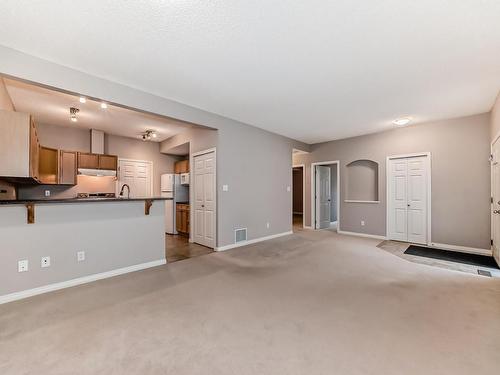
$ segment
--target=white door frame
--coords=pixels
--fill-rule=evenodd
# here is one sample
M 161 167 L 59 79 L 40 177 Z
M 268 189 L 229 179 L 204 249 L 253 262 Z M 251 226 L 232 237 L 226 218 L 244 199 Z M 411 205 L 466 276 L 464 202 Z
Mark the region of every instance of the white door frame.
M 119 168 L 120 162 L 120 161 L 131 162 L 135 162 L 146 163 L 150 165 L 151 167 L 150 189 L 150 195 L 153 196 L 154 194 L 154 165 L 153 161 L 147 160 L 132 159 L 126 158 L 118 158 L 117 164 L 117 168 Z M 121 188 L 117 182 L 116 191 L 116 195 L 120 194 L 119 193 L 120 188 Z M 118 169 L 116 180 L 119 181 L 119 175 L 120 171 Z
M 432 183 L 432 163 L 431 152 L 421 152 L 419 153 L 415 153 L 396 155 L 387 156 L 386 161 L 386 238 L 389 239 L 390 238 L 389 234 L 390 230 L 389 228 L 390 200 L 389 192 L 390 178 L 389 161 L 395 159 L 411 158 L 414 157 L 425 156 L 428 158 L 427 167 L 427 223 L 427 228 L 426 245 L 429 246 L 432 244 L 431 228 L 432 228 L 431 222 L 432 218 L 431 212 L 432 202 L 432 187 L 431 189 Z
M 317 165 L 325 165 L 323 166 L 335 164 L 337 165 L 337 196 L 335 197 L 337 200 L 337 231 L 340 232 L 340 206 L 341 202 L 340 195 L 340 163 L 339 159 L 334 161 L 329 161 L 317 162 L 311 163 L 311 221 L 311 225 L 312 229 L 316 230 L 316 225 L 315 221 L 316 217 L 316 210 L 315 197 L 316 187 L 315 176 L 314 172 Z
M 194 173 L 194 159 L 195 157 L 213 152 L 215 160 L 214 169 L 214 190 L 215 194 L 214 211 L 214 250 L 218 249 L 217 248 L 218 229 L 218 223 L 217 214 L 218 210 L 217 205 L 217 198 L 218 194 L 217 187 L 217 156 L 216 147 L 211 148 L 193 153 L 190 152 L 189 158 L 190 162 L 190 187 L 189 191 L 190 199 L 190 222 L 191 224 L 189 236 L 189 242 L 194 242 L 194 239 L 193 235 L 195 231 L 195 226 L 194 213 L 195 209 L 194 204 L 194 186 L 195 182 Z
M 303 221 L 302 226 L 304 229 L 305 225 L 305 204 L 306 196 L 305 189 L 306 185 L 305 184 L 306 180 L 305 175 L 305 164 L 299 164 L 295 165 L 292 165 L 292 184 L 291 182 L 292 189 L 291 200 L 292 204 L 291 208 L 292 214 L 292 229 L 293 227 L 293 168 L 302 168 L 302 184 L 303 192 L 302 211 Z
M 490 237 L 490 244 L 493 240 L 494 223 L 493 216 L 494 203 L 493 200 L 493 191 L 494 187 L 493 178 L 493 164 L 491 161 L 490 166 L 490 198 L 491 196 L 490 203 Z M 500 142 L 500 131 L 493 139 L 490 146 L 490 157 L 494 156 L 493 155 L 493 149 L 494 145 L 497 141 Z M 492 251 L 492 255 L 494 250 L 493 245 L 490 245 L 490 250 Z

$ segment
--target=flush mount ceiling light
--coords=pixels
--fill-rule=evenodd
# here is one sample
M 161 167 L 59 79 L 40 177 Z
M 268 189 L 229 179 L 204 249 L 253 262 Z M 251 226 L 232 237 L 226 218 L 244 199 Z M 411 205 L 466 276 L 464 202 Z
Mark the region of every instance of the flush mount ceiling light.
M 148 141 L 154 138 L 157 138 L 157 135 L 155 131 L 151 130 L 146 130 L 141 136 L 143 141 Z
M 393 121 L 393 124 L 400 126 L 404 126 L 410 123 L 411 119 L 408 117 L 402 117 L 404 118 L 399 118 Z
M 80 103 L 86 103 L 86 98 L 84 97 L 80 97 L 79 99 Z
M 107 109 L 108 107 L 108 105 L 104 102 L 102 102 L 100 106 L 101 106 L 102 109 Z
M 70 110 L 70 120 L 73 122 L 77 122 L 77 114 L 79 111 L 79 109 L 74 107 L 71 107 Z

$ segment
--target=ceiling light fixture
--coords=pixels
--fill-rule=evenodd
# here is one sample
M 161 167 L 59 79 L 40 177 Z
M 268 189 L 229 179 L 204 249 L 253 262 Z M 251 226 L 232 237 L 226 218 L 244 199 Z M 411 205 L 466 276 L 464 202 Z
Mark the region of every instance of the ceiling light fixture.
M 407 117 L 402 117 L 404 118 L 399 118 L 393 121 L 393 124 L 400 126 L 404 126 L 410 123 L 411 119 Z
M 103 109 L 107 109 L 108 107 L 106 103 L 104 102 L 101 103 L 101 108 Z
M 146 130 L 141 136 L 141 137 L 143 141 L 148 141 L 152 139 L 153 138 L 157 138 L 157 135 L 155 131 L 151 130 Z
M 86 98 L 84 97 L 80 97 L 79 99 L 80 103 L 86 103 Z
M 71 107 L 70 110 L 70 120 L 73 122 L 77 122 L 77 114 L 79 111 L 79 109 L 74 107 Z

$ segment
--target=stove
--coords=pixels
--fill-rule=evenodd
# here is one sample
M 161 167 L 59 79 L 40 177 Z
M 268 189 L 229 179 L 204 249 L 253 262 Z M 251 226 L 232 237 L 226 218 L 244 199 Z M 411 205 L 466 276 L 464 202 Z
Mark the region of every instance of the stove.
M 114 193 L 102 193 L 96 192 L 98 193 L 78 193 L 77 198 L 80 199 L 88 199 L 107 198 L 116 198 L 116 194 Z

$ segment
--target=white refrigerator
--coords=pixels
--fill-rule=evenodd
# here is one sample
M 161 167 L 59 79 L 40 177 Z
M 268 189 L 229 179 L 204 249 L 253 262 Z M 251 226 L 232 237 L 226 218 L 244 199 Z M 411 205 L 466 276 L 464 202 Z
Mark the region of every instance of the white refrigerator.
M 189 187 L 181 184 L 180 174 L 163 174 L 161 177 L 161 197 L 171 198 L 173 199 L 165 201 L 165 213 L 166 217 L 165 222 L 165 232 L 169 234 L 179 234 L 176 230 L 176 203 L 189 203 Z

